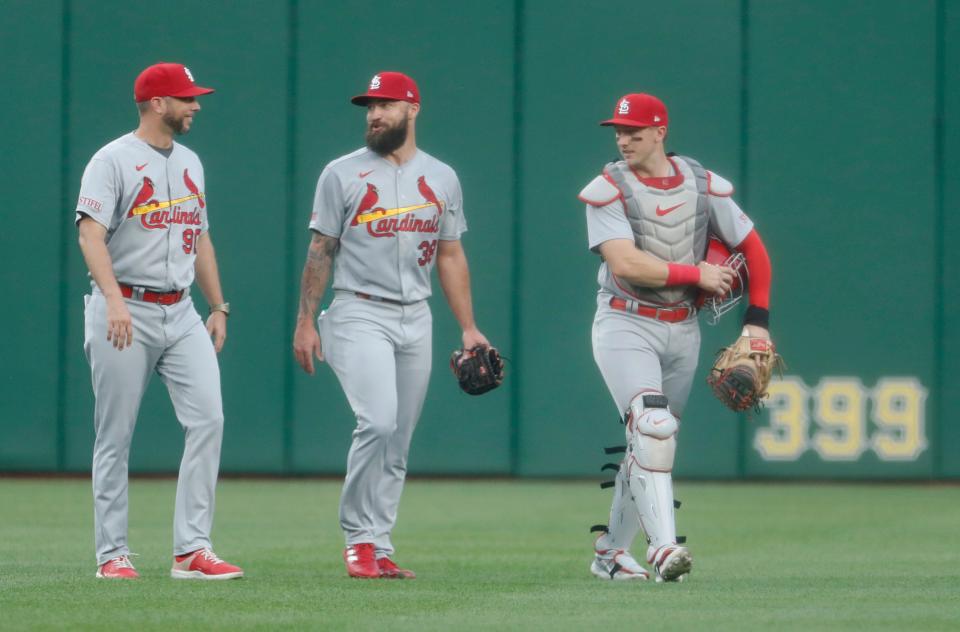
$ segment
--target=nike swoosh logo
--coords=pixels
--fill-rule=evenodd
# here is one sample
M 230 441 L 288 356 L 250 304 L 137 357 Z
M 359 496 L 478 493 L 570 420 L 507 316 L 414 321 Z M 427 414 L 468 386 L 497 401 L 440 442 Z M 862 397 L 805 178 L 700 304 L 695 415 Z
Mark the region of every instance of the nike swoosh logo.
M 421 204 L 391 209 L 375 209 L 366 213 L 361 214 L 357 216 L 357 223 L 360 224 L 366 223 L 387 217 L 404 214 L 413 211 L 430 207 L 435 207 L 434 203 Z
M 361 172 L 358 174 L 361 179 L 364 178 L 374 171 L 375 170 L 371 170 L 366 172 Z
M 658 204 L 655 211 L 657 216 L 664 216 L 668 214 L 674 210 L 684 205 L 685 201 L 679 204 L 665 209 L 661 209 Z
M 136 170 L 139 171 L 143 170 L 149 163 L 145 163 L 142 165 L 135 165 Z

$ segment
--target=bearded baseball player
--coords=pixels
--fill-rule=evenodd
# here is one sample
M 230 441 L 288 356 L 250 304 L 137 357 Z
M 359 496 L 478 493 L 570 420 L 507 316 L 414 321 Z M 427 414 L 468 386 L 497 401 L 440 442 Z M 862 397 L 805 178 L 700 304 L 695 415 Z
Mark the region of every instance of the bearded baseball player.
M 453 169 L 416 147 L 415 128 L 420 109 L 420 93 L 413 79 L 399 72 L 381 72 L 373 77 L 366 92 L 351 99 L 354 104 L 366 108 L 366 146 L 329 163 L 319 177 L 309 229 L 313 231 L 303 272 L 299 308 L 293 345 L 297 362 L 309 375 L 314 373 L 313 359 L 326 360 L 338 378 L 357 420 L 338 512 L 346 543 L 344 558 L 349 576 L 361 578 L 413 578 L 416 574 L 395 564 L 391 538 L 406 473 L 409 444 L 422 408 L 431 371 L 431 271 L 436 264 L 440 283 L 451 309 L 461 327 L 464 349 L 490 345 L 474 323 L 468 266 L 460 238 L 466 229 L 460 184 Z M 332 265 L 334 301 L 315 323 L 317 305 L 324 292 Z
M 203 166 L 195 153 L 172 139 L 189 131 L 200 105 L 196 98 L 214 91 L 195 84 L 189 69 L 178 63 L 161 63 L 146 68 L 135 81 L 134 94 L 140 117 L 138 128 L 104 146 L 94 155 L 84 170 L 76 213 L 80 247 L 92 278 L 90 294 L 86 296 L 84 351 L 91 368 L 96 404 L 94 414 L 96 436 L 92 469 L 98 578 L 137 579 L 128 544 L 128 455 L 142 397 L 153 372 L 164 381 L 186 437 L 179 474 L 174 516 L 173 578 L 215 580 L 242 577 L 243 570 L 216 557 L 210 540 L 224 420 L 217 355 L 224 343 L 229 305 L 223 300 L 213 244 L 210 238 Z M 205 326 L 192 303 L 190 289 L 194 276 L 211 310 Z
M 628 94 L 618 101 L 612 118 L 600 124 L 613 127 L 621 160 L 610 164 L 578 196 L 586 204 L 589 249 L 600 255 L 598 306 L 591 333 L 594 357 L 626 427 L 627 447 L 614 484 L 615 491 L 608 525 L 599 525 L 591 573 L 604 580 L 646 580 L 651 574 L 629 553 L 636 534 L 643 528 L 647 541 L 646 559 L 657 581 L 681 581 L 692 569 L 692 556 L 676 535 L 672 478 L 676 439 L 698 361 L 700 334 L 695 301 L 699 292 L 721 297 L 731 290 L 734 279 L 732 268 L 705 262 L 708 238 L 712 235 L 745 256 L 750 282 L 750 306 L 746 309 L 744 335 L 768 340 L 770 269 L 768 254 L 753 224 L 732 199 L 733 187 L 727 180 L 703 168 L 695 159 L 665 153 L 664 143 L 668 127 L 667 108 L 658 98 L 647 94 Z

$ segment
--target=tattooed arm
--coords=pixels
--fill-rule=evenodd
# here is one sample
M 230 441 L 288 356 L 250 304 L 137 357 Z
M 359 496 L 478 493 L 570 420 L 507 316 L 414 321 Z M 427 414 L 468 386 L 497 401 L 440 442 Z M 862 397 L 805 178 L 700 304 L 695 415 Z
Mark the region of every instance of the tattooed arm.
M 323 362 L 321 340 L 315 326 L 316 310 L 327 284 L 335 252 L 339 243 L 337 238 L 314 232 L 308 251 L 302 275 L 300 299 L 293 345 L 295 357 L 299 365 L 309 374 L 314 375 L 313 356 Z

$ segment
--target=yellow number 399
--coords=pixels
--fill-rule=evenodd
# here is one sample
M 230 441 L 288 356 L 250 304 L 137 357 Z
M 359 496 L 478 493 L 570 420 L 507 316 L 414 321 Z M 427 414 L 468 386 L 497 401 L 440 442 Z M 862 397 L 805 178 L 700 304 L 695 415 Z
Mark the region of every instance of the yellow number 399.
M 872 390 L 865 388 L 857 377 L 824 377 L 816 388 L 810 389 L 796 376 L 787 376 L 783 380 L 771 382 L 766 408 L 769 412 L 770 425 L 758 429 L 754 438 L 754 447 L 766 460 L 795 461 L 808 449 L 814 449 L 824 461 L 856 461 L 866 450 L 872 450 L 883 461 L 913 461 L 928 447 L 925 432 L 925 405 L 927 391 L 916 378 L 881 378 Z M 867 410 L 869 406 L 874 431 L 868 436 Z M 811 419 L 817 427 L 810 437 Z

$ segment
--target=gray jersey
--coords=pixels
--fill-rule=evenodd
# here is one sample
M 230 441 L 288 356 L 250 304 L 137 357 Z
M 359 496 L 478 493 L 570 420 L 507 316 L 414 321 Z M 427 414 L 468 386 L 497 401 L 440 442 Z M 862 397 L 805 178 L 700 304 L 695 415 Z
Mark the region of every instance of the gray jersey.
M 398 167 L 365 147 L 329 163 L 319 177 L 310 224 L 311 229 L 340 240 L 340 249 L 335 259 L 333 289 L 365 293 L 406 303 L 423 300 L 431 296 L 431 275 L 439 240 L 458 240 L 466 229 L 460 184 L 453 169 L 420 149 L 411 160 Z
M 121 283 L 166 291 L 188 288 L 193 281 L 196 246 L 200 234 L 208 229 L 203 168 L 197 154 L 176 142 L 167 157 L 130 132 L 101 148 L 92 158 L 84 170 L 76 213 L 76 223 L 86 215 L 107 228 L 106 240 L 116 278 Z
M 674 175 L 669 178 L 644 178 L 642 182 L 633 175 L 636 185 L 632 189 L 646 215 L 660 223 L 677 218 L 679 231 L 673 231 L 672 226 L 667 226 L 658 234 L 652 232 L 653 236 L 666 243 L 661 247 L 652 241 L 646 252 L 663 259 L 673 243 L 685 243 L 689 237 L 689 230 L 684 226 L 685 214 L 692 213 L 696 205 L 696 187 L 691 184 L 692 173 L 686 163 L 671 161 L 675 169 Z M 733 187 L 724 179 L 708 171 L 709 232 L 718 237 L 730 248 L 736 248 L 753 228 L 753 223 L 732 199 Z M 625 239 L 635 242 L 636 236 L 627 215 L 623 201 L 615 187 L 610 183 L 611 197 L 604 205 L 587 203 L 586 208 L 589 247 L 596 252 L 603 242 L 615 239 Z M 637 299 L 627 283 L 618 279 L 611 273 L 607 264 L 603 262 L 597 275 L 601 291 L 626 299 Z M 692 264 L 696 261 L 678 260 L 672 262 Z
M 94 411 L 95 440 L 92 469 L 95 504 L 95 528 L 98 564 L 129 553 L 127 526 L 127 459 L 143 393 L 155 371 L 165 381 L 178 419 L 185 432 L 184 453 L 180 469 L 174 521 L 174 555 L 182 555 L 209 546 L 223 427 L 223 414 L 217 357 L 211 339 L 189 296 L 169 306 L 131 298 L 125 299 L 134 331 L 133 344 L 120 352 L 105 336 L 109 326 L 106 300 L 97 290 L 86 297 L 84 350 L 91 368 L 96 404 Z M 88 216 L 106 228 L 106 241 L 116 279 L 123 284 L 165 291 L 186 289 L 193 282 L 198 238 L 208 228 L 202 163 L 192 151 L 175 142 L 169 152 L 157 150 L 130 133 L 101 148 L 89 162 L 83 174 L 75 221 Z

